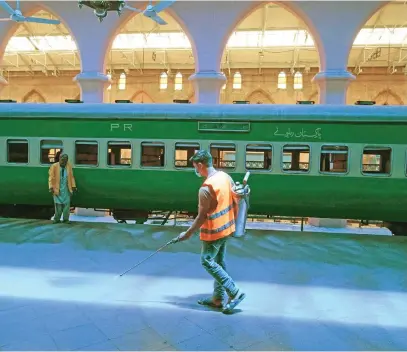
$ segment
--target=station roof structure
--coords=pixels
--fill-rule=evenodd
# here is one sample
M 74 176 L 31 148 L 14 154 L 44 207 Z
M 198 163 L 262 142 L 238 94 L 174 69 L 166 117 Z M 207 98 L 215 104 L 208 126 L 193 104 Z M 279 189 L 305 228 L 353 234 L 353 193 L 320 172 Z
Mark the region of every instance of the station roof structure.
M 310 69 L 319 67 L 319 56 L 312 38 L 301 20 L 286 10 L 272 3 L 267 3 L 247 17 L 238 25 L 229 40 L 222 59 L 222 70 L 227 71 L 248 68 Z M 134 69 L 194 69 L 194 59 L 189 40 L 175 20 L 165 12 L 160 15 L 167 21 L 169 25 L 161 26 L 141 15 L 136 15 L 123 27 L 113 43 L 112 49 L 108 56 L 107 66 L 109 70 Z M 76 49 L 76 45 L 67 28 L 62 25 L 46 25 L 34 23 L 22 23 L 9 42 L 0 68 L 4 71 L 14 72 L 55 71 L 55 72 L 80 70 L 80 59 Z M 348 65 L 357 71 L 363 67 L 387 67 L 390 72 L 397 67 L 403 67 L 407 75 L 407 2 L 393 2 L 384 7 L 369 20 L 356 38 L 349 59 Z M 35 17 L 53 18 L 49 13 L 40 10 Z

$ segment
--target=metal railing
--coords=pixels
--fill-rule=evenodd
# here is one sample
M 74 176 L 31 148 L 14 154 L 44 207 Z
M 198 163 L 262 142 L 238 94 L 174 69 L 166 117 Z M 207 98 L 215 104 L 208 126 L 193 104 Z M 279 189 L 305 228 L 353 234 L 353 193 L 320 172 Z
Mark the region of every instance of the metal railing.
M 190 166 L 188 164 L 188 160 L 178 159 L 180 160 L 175 160 L 175 166 L 178 167 L 186 167 Z
M 382 171 L 380 165 L 376 164 L 363 164 L 362 166 L 362 170 L 366 172 L 380 172 Z
M 299 169 L 302 170 L 308 170 L 309 168 L 309 163 L 299 163 Z M 290 162 L 284 162 L 283 165 L 283 169 L 286 170 L 291 170 L 292 166 L 292 163 Z
M 246 168 L 249 169 L 265 169 L 265 163 L 262 161 L 246 161 Z

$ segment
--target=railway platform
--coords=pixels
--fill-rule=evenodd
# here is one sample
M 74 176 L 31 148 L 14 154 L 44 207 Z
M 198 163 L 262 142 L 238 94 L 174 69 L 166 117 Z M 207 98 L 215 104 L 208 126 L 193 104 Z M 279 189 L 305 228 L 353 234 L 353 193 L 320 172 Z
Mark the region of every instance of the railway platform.
M 181 228 L 167 226 L 79 222 L 55 225 L 48 221 L 0 219 L 0 350 L 79 350 L 83 351 L 144 350 L 203 350 L 207 351 L 318 350 L 407 350 L 407 279 L 406 272 L 407 238 L 394 236 L 373 236 L 358 234 L 249 230 L 245 238 L 230 240 L 227 260 L 229 272 L 248 295 L 231 316 L 197 305 L 196 300 L 212 293 L 213 281 L 200 265 L 200 244 L 197 238 L 170 246 L 121 278 L 117 276 L 145 258 L 180 232 Z

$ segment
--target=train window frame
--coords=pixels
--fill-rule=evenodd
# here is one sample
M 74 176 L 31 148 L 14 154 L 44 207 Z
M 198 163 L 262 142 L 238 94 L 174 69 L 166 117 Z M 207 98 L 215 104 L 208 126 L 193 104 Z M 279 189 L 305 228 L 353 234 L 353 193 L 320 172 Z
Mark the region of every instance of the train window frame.
M 359 167 L 361 175 L 365 177 L 391 177 L 393 172 L 393 160 L 394 156 L 393 148 L 389 145 L 384 145 L 365 144 L 362 148 L 362 152 L 360 158 L 360 162 Z M 390 149 L 390 159 L 389 157 L 390 163 L 390 169 L 389 173 L 365 173 L 363 170 L 363 160 L 364 152 L 366 148 L 379 150 L 382 149 Z
M 351 149 L 349 145 L 343 144 L 331 144 L 327 143 L 329 144 L 324 144 L 320 146 L 320 149 L 318 161 L 318 167 L 319 173 L 325 175 L 344 176 L 349 174 L 350 172 Z M 323 148 L 324 147 L 346 147 L 347 149 L 347 159 L 346 163 L 347 171 L 345 172 L 341 172 L 321 171 L 322 147 Z
M 108 168 L 112 168 L 116 169 L 119 168 L 128 169 L 132 168 L 134 159 L 134 147 L 132 143 L 128 140 L 118 141 L 120 140 L 110 140 L 112 141 L 107 141 L 106 158 L 106 165 Z M 130 147 L 130 164 L 120 164 L 110 165 L 109 162 L 109 145 L 113 143 L 117 145 L 123 145 L 128 144 Z
M 63 140 L 51 139 L 42 139 L 41 141 L 40 139 L 40 144 L 39 148 L 40 150 L 39 161 L 40 165 L 45 166 L 49 166 L 56 162 L 58 161 L 56 161 L 47 163 L 43 162 L 42 157 L 42 150 L 45 149 L 49 149 L 47 150 L 54 149 L 60 149 L 60 155 L 62 155 L 63 154 L 64 146 Z M 45 145 L 53 146 L 50 148 L 44 148 L 43 142 L 44 143 L 45 141 Z M 60 143 L 59 145 L 55 144 L 53 144 L 53 142 L 57 142 Z M 58 145 L 59 147 L 59 148 L 57 147 Z M 58 152 L 55 153 L 58 154 Z
M 244 152 L 245 158 L 244 156 L 245 164 L 244 163 L 246 172 L 247 171 L 254 172 L 258 172 L 269 173 L 273 171 L 273 165 L 274 153 L 274 149 L 275 149 L 272 144 L 266 143 L 247 143 L 245 147 L 245 154 Z M 267 147 L 266 146 L 270 147 L 271 153 L 271 158 L 270 167 L 269 169 L 265 169 L 247 168 L 247 148 L 251 146 Z
M 28 165 L 30 162 L 30 144 L 28 139 L 22 138 L 11 138 L 6 140 L 6 162 L 7 164 L 16 165 Z M 9 161 L 9 155 L 10 157 L 9 148 L 9 142 L 17 144 L 19 141 L 20 143 L 24 142 L 24 144 L 27 144 L 27 162 L 21 162 Z
M 213 148 L 217 148 L 217 146 L 228 146 L 232 145 L 234 146 L 235 158 L 235 163 L 234 167 L 226 168 L 218 166 L 216 166 L 214 161 L 213 161 L 213 165 L 216 169 L 223 170 L 227 170 L 227 172 L 231 171 L 235 171 L 237 168 L 237 164 L 238 160 L 237 155 L 238 157 L 238 145 L 232 142 L 214 142 L 216 143 L 211 143 L 209 146 L 209 153 L 212 155 L 211 152 L 212 147 Z M 212 160 L 213 160 L 213 156 L 212 156 Z
M 176 157 L 177 145 L 182 144 L 180 145 L 195 147 L 197 146 L 196 150 L 200 150 L 201 148 L 201 143 L 197 142 L 177 141 L 179 142 L 175 142 L 174 147 L 174 168 L 178 170 L 190 170 L 194 169 L 193 164 L 192 166 L 188 166 L 188 161 L 190 160 L 187 160 L 187 166 L 177 166 L 176 163 Z
M 283 173 L 292 174 L 298 174 L 302 175 L 306 174 L 310 174 L 312 166 L 312 150 L 311 145 L 307 144 L 291 143 L 287 144 L 282 145 L 281 150 L 281 154 L 280 166 L 281 170 Z M 299 147 L 308 147 L 309 151 L 309 155 L 308 170 L 304 171 L 296 170 L 284 170 L 284 159 L 283 161 L 284 155 L 284 151 L 285 147 L 292 147 L 290 148 Z
M 74 161 L 75 167 L 99 167 L 100 161 L 99 163 L 100 153 L 100 145 L 99 141 L 91 140 L 75 140 L 74 143 Z M 96 164 L 78 164 L 77 161 L 77 144 L 81 144 L 96 145 L 97 147 L 97 153 Z
M 167 158 L 167 145 L 165 142 L 159 141 L 142 141 L 140 144 L 140 168 L 145 169 L 161 169 L 159 170 L 165 169 L 168 161 Z M 142 165 L 143 161 L 143 144 L 145 143 L 150 144 L 150 146 L 154 146 L 154 144 L 157 144 L 157 146 L 163 146 L 164 148 L 164 154 L 163 152 L 164 158 L 164 162 L 162 166 L 148 166 Z

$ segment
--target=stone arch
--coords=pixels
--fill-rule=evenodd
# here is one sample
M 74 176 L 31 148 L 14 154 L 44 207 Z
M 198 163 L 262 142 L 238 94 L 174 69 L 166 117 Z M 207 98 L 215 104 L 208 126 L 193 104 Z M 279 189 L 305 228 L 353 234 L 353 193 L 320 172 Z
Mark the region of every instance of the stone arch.
M 380 11 L 386 6 L 392 2 L 393 1 L 380 1 L 379 3 L 378 1 L 378 6 L 374 8 L 366 14 L 366 16 L 362 18 L 353 36 L 353 38 L 349 48 L 347 57 L 349 58 L 351 50 L 352 50 L 353 44 L 357 36 L 361 30 L 370 19 L 372 17 L 378 12 Z
M 324 46 L 318 31 L 314 25 L 313 21 L 309 17 L 300 7 L 293 2 L 283 1 L 274 1 L 262 2 L 264 1 L 256 2 L 249 2 L 249 6 L 243 9 L 237 15 L 234 21 L 230 24 L 229 28 L 225 32 L 222 39 L 222 50 L 218 53 L 219 57 L 217 58 L 218 66 L 218 71 L 220 71 L 221 62 L 222 58 L 224 52 L 228 41 L 235 29 L 243 20 L 249 16 L 259 8 L 265 5 L 265 3 L 273 3 L 286 10 L 295 16 L 302 21 L 313 39 L 319 57 L 319 61 L 321 62 L 321 58 L 324 54 Z
M 66 27 L 69 32 L 72 39 L 75 43 L 77 49 L 81 64 L 82 64 L 81 53 L 75 37 L 71 28 L 68 24 L 63 15 L 60 14 L 64 11 L 58 11 L 54 10 L 52 6 L 44 5 L 44 2 L 39 3 L 35 2 L 20 2 L 20 7 L 22 12 L 24 16 L 29 17 L 35 15 L 38 11 L 43 10 L 53 15 L 60 20 L 62 25 Z M 5 50 L 11 38 L 17 30 L 18 27 L 23 24 L 17 22 L 11 21 L 6 22 L 0 22 L 0 60 L 2 60 L 4 55 Z M 15 7 L 15 3 L 10 5 L 14 9 Z
M 103 64 L 103 72 L 107 71 L 106 70 L 109 53 L 112 47 L 112 45 L 117 35 L 120 34 L 121 29 L 126 26 L 129 21 L 135 16 L 140 15 L 136 12 L 128 11 L 123 11 L 120 18 L 109 32 L 105 47 L 105 52 Z M 179 25 L 189 40 L 194 57 L 195 58 L 196 49 L 195 48 L 195 43 L 192 36 L 189 31 L 185 23 L 176 13 L 172 8 L 174 4 L 168 8 L 163 11 L 163 13 L 166 13 L 174 19 Z M 144 9 L 149 3 L 146 1 L 138 2 L 136 7 L 140 9 Z
M 271 95 L 263 89 L 261 88 L 257 88 L 246 96 L 245 100 L 250 102 L 250 104 L 259 104 L 257 103 L 266 104 L 275 104 L 275 102 Z
M 191 94 L 188 98 L 188 99 L 191 103 L 191 104 L 195 103 L 195 93 L 194 92 L 192 93 Z
M 154 103 L 154 101 L 149 94 L 144 91 L 145 90 L 140 90 L 135 93 L 130 100 L 134 103 L 145 103 L 149 104 L 150 103 Z
M 33 89 L 30 91 L 23 97 L 22 102 L 25 103 L 46 103 L 46 101 L 42 94 L 37 91 L 36 89 Z
M 404 104 L 401 98 L 395 93 L 390 89 L 384 89 L 376 95 L 376 97 L 372 100 L 376 102 L 376 105 L 384 105 L 382 104 L 387 103 L 390 105 L 404 105 Z
M 317 100 L 319 93 L 318 91 L 314 91 L 308 98 L 308 101 L 317 101 L 318 99 Z

